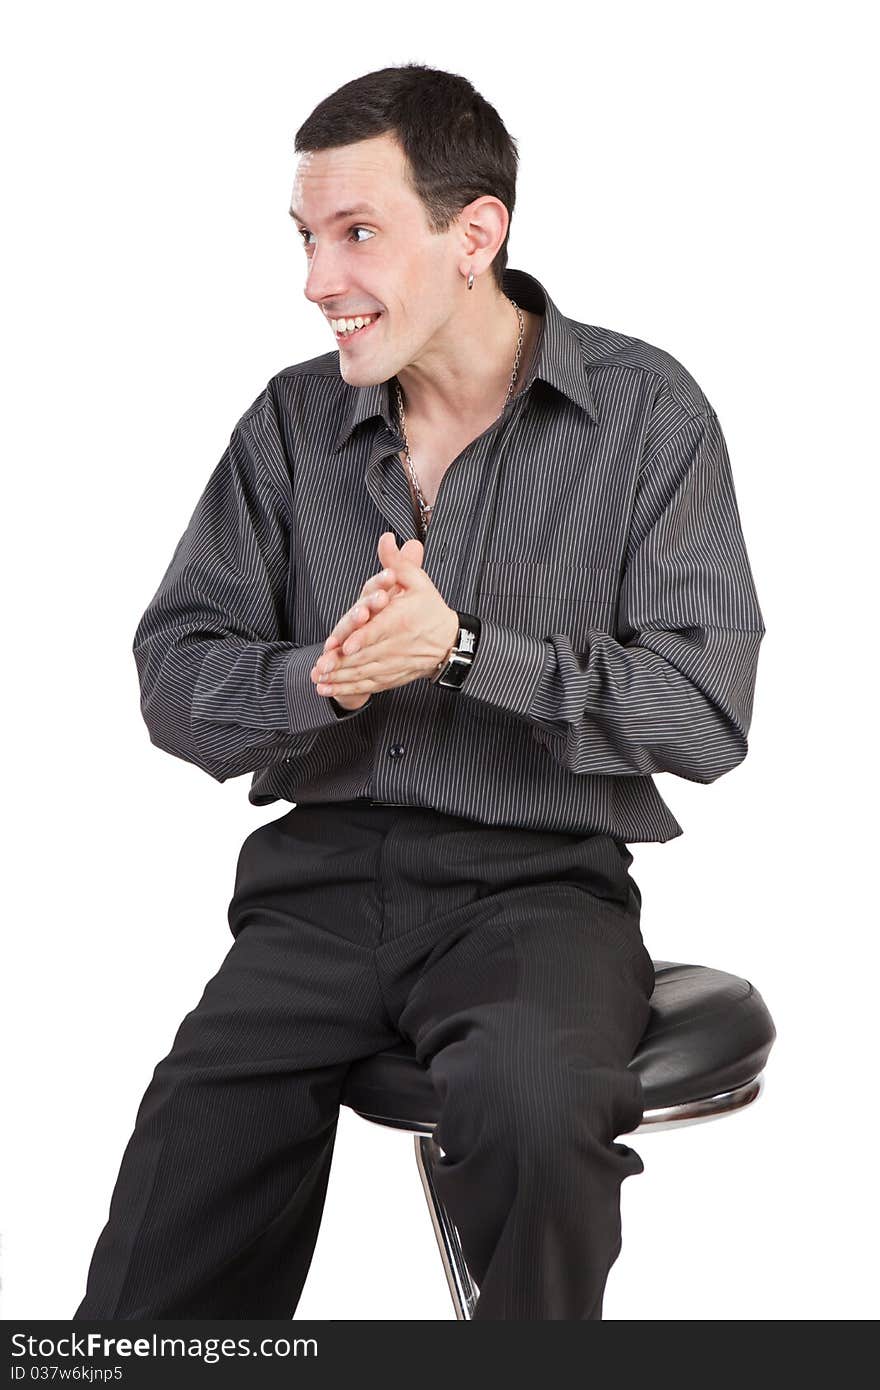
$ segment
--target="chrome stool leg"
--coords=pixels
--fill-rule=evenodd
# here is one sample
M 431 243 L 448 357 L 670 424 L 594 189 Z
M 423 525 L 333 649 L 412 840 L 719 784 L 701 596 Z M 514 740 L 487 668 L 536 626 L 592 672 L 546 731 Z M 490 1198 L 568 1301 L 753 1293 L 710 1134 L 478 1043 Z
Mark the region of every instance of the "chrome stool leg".
M 462 1321 L 472 1319 L 479 1292 L 466 1264 L 459 1234 L 436 1190 L 434 1182 L 434 1168 L 444 1152 L 431 1133 L 413 1130 L 417 1164 L 457 1318 Z M 763 1071 L 750 1081 L 728 1091 L 682 1103 L 645 1110 L 640 1123 L 631 1135 L 679 1127 L 724 1117 L 751 1104 L 763 1092 L 765 1081 Z
M 467 1268 L 458 1232 L 437 1193 L 434 1181 L 434 1168 L 443 1151 L 431 1134 L 415 1133 L 414 1138 L 417 1166 L 428 1205 L 456 1315 L 459 1320 L 468 1320 L 472 1318 L 479 1291 Z

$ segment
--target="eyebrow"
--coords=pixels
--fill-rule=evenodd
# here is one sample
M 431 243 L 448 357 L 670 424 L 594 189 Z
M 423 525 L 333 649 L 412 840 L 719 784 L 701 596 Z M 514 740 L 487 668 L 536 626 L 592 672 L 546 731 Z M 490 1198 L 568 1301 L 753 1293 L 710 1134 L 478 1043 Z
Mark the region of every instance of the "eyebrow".
M 339 210 L 332 214 L 328 220 L 332 223 L 352 216 L 364 214 L 378 216 L 378 210 L 368 203 L 363 203 L 354 207 Z M 290 216 L 305 225 L 304 220 L 299 212 L 291 207 L 288 211 Z

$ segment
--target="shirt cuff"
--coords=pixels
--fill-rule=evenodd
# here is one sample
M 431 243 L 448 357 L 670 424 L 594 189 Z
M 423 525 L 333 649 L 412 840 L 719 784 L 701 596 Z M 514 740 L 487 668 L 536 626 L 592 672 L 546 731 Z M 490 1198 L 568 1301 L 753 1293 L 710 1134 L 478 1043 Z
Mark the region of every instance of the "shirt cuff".
M 292 651 L 287 668 L 287 697 L 290 728 L 293 733 L 303 733 L 329 726 L 362 713 L 370 706 L 373 696 L 358 710 L 345 710 L 334 701 L 333 697 L 319 694 L 309 672 L 324 652 L 324 642 L 297 647 Z
M 552 645 L 533 635 L 481 618 L 480 637 L 471 667 L 461 686 L 462 693 L 518 716 L 527 718 L 547 663 L 553 659 Z

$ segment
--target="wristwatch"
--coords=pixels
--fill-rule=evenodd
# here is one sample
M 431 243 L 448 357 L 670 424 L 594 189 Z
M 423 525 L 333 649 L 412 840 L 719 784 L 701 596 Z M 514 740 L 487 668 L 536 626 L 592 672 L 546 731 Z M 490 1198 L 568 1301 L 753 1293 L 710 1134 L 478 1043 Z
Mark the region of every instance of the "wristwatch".
M 444 662 L 439 663 L 437 670 L 429 678 L 430 682 L 452 689 L 460 689 L 473 662 L 480 634 L 481 623 L 477 616 L 459 611 L 457 615 L 459 622 L 458 639 Z

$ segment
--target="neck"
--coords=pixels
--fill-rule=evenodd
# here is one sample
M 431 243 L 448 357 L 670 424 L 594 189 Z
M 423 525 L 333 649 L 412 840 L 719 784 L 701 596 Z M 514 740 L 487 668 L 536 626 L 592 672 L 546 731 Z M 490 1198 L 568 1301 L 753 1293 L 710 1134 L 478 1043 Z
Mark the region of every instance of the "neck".
M 473 291 L 465 292 L 460 312 L 438 332 L 417 359 L 396 374 L 404 396 L 407 417 L 438 426 L 452 418 L 461 422 L 501 412 L 510 383 L 519 333 L 519 317 L 510 299 L 485 283 L 486 276 Z M 521 309 L 524 335 L 514 391 L 520 387 L 540 317 Z

